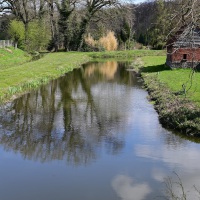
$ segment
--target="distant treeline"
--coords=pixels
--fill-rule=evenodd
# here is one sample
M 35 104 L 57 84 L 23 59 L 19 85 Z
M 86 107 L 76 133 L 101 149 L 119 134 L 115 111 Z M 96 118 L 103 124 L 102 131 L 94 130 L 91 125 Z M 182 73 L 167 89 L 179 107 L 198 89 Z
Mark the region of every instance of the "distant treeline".
M 142 45 L 155 49 L 164 49 L 168 37 L 182 26 L 192 22 L 198 24 L 200 6 L 200 2 L 195 0 L 155 0 L 149 1 L 139 4 L 134 4 L 134 1 L 114 0 L 107 1 L 97 0 L 26 0 L 22 5 L 21 0 L 5 0 L 2 5 L 0 1 L 0 39 L 12 39 L 19 47 L 28 51 L 38 51 L 44 49 L 55 51 L 62 49 L 68 51 L 72 50 L 91 51 L 101 51 L 106 49 L 101 42 L 96 42 L 106 37 L 110 32 L 114 33 L 113 42 L 116 38 L 118 44 L 117 49 L 127 49 L 142 48 Z M 93 40 L 88 43 L 88 38 Z

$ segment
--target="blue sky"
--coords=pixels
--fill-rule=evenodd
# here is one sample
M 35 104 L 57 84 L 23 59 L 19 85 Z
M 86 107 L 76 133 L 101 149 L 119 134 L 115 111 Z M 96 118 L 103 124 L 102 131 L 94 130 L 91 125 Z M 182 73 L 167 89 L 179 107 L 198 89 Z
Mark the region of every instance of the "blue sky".
M 145 1 L 147 0 L 134 0 L 134 3 L 140 3 Z

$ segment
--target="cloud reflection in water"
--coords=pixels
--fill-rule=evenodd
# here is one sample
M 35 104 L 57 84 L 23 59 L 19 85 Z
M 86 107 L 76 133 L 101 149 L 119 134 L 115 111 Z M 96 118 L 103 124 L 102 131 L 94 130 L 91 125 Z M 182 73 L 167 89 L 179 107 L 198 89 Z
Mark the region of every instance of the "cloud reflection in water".
M 184 148 L 176 148 L 178 149 L 169 148 L 169 146 L 164 146 L 159 148 L 158 146 L 144 145 L 139 145 L 136 145 L 135 150 L 137 156 L 161 161 L 168 164 L 168 166 L 174 167 L 177 166 L 182 166 L 180 167 L 191 171 L 196 170 L 200 170 L 200 165 L 197 165 L 197 161 L 199 158 L 199 149 L 194 147 Z
M 136 156 L 146 158 L 153 160 L 157 163 L 162 162 L 160 163 L 165 163 L 166 168 L 168 165 L 172 175 L 167 176 L 168 172 L 167 168 L 165 170 L 157 168 L 152 170 L 151 175 L 153 179 L 163 184 L 166 180 L 166 178 L 172 181 L 172 188 L 175 195 L 181 198 L 182 193 L 181 188 L 179 184 L 180 183 L 182 184 L 187 196 L 187 199 L 191 199 L 194 200 L 199 199 L 199 195 L 193 186 L 195 185 L 199 190 L 200 186 L 200 182 L 199 175 L 200 165 L 198 164 L 199 156 L 199 149 L 197 145 L 183 147 L 179 146 L 179 148 L 174 148 L 174 146 L 167 145 L 162 147 L 149 145 L 142 145 L 140 144 L 135 147 Z M 167 188 L 163 187 L 165 193 Z M 177 175 L 178 175 L 180 179 L 179 181 Z M 172 173 L 173 171 L 177 174 Z
M 114 190 L 117 194 L 122 200 L 133 200 L 133 199 L 137 200 L 141 200 L 145 198 L 150 192 L 151 194 L 151 190 L 148 184 L 147 183 L 143 183 L 139 184 L 138 183 L 134 183 L 133 179 L 130 178 L 130 177 L 123 175 L 119 175 L 115 177 L 112 182 L 112 186 Z

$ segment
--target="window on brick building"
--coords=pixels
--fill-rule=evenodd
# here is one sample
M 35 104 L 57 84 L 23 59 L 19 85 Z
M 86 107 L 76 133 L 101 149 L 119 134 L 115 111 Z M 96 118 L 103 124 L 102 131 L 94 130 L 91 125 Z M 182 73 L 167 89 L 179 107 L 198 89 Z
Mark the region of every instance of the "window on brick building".
M 187 54 L 183 54 L 183 60 L 187 60 Z

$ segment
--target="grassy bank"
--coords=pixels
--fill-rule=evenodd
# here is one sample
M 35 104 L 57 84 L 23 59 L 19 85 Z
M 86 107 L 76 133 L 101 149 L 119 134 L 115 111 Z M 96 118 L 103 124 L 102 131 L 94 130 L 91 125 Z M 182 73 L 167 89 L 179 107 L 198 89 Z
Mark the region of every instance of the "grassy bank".
M 123 58 L 127 60 L 128 59 L 132 59 L 137 57 L 150 56 L 163 56 L 167 53 L 165 51 L 151 50 L 129 50 L 125 51 L 118 51 L 102 52 L 92 52 L 88 53 L 89 56 L 96 59 L 107 58 L 118 58 L 122 59 Z
M 23 51 L 19 49 L 10 48 L 2 49 L 0 47 L 0 70 L 4 69 L 18 65 L 25 63 L 31 60 L 31 56 L 30 56 L 26 53 Z
M 153 74 L 159 74 L 158 79 L 160 81 L 164 83 L 175 93 L 180 94 L 184 97 L 186 96 L 188 99 L 200 106 L 200 83 L 199 85 L 200 79 L 200 72 L 196 70 L 195 74 L 191 69 L 177 69 L 171 70 L 170 68 L 164 67 L 165 59 L 167 59 L 163 56 L 154 57 L 152 56 L 147 57 L 149 56 L 143 58 L 145 68 L 143 73 L 147 72 L 147 73 L 151 72 Z
M 172 70 L 168 67 L 164 65 L 165 61 L 165 56 L 150 56 L 142 58 L 143 68 L 141 69 L 141 73 L 148 91 L 150 95 L 150 100 L 154 101 L 155 107 L 158 112 L 161 123 L 166 127 L 176 130 L 190 136 L 200 136 L 200 107 L 199 109 L 200 101 L 200 86 L 197 84 L 200 80 L 200 72 L 195 72 L 192 76 L 191 69 L 178 69 Z
M 30 90 L 28 89 L 36 88 L 40 85 L 48 82 L 49 80 L 57 78 L 67 72 L 73 70 L 73 68 L 79 67 L 82 64 L 92 59 L 84 53 L 54 53 L 52 54 L 48 54 L 41 59 L 33 62 L 28 62 L 20 65 L 15 64 L 11 65 L 2 65 L 0 58 L 1 65 L 0 70 L 0 99 L 2 103 L 6 100 L 12 99 L 24 92 Z
M 110 58 L 131 59 L 145 55 L 157 55 L 164 54 L 164 51 L 137 50 L 135 51 L 125 51 L 103 52 L 94 52 L 88 53 L 72 52 L 64 53 L 66 52 L 54 53 L 50 53 L 46 55 L 42 58 L 36 61 L 32 62 L 26 62 L 30 61 L 30 57 L 21 50 L 7 49 L 0 49 L 0 54 L 3 56 L 0 56 L 0 101 L 3 102 L 6 100 L 12 99 L 21 94 L 29 90 L 29 89 L 36 88 L 40 85 L 48 82 L 49 80 L 57 78 L 67 72 L 70 71 L 84 63 L 95 58 L 95 59 Z

